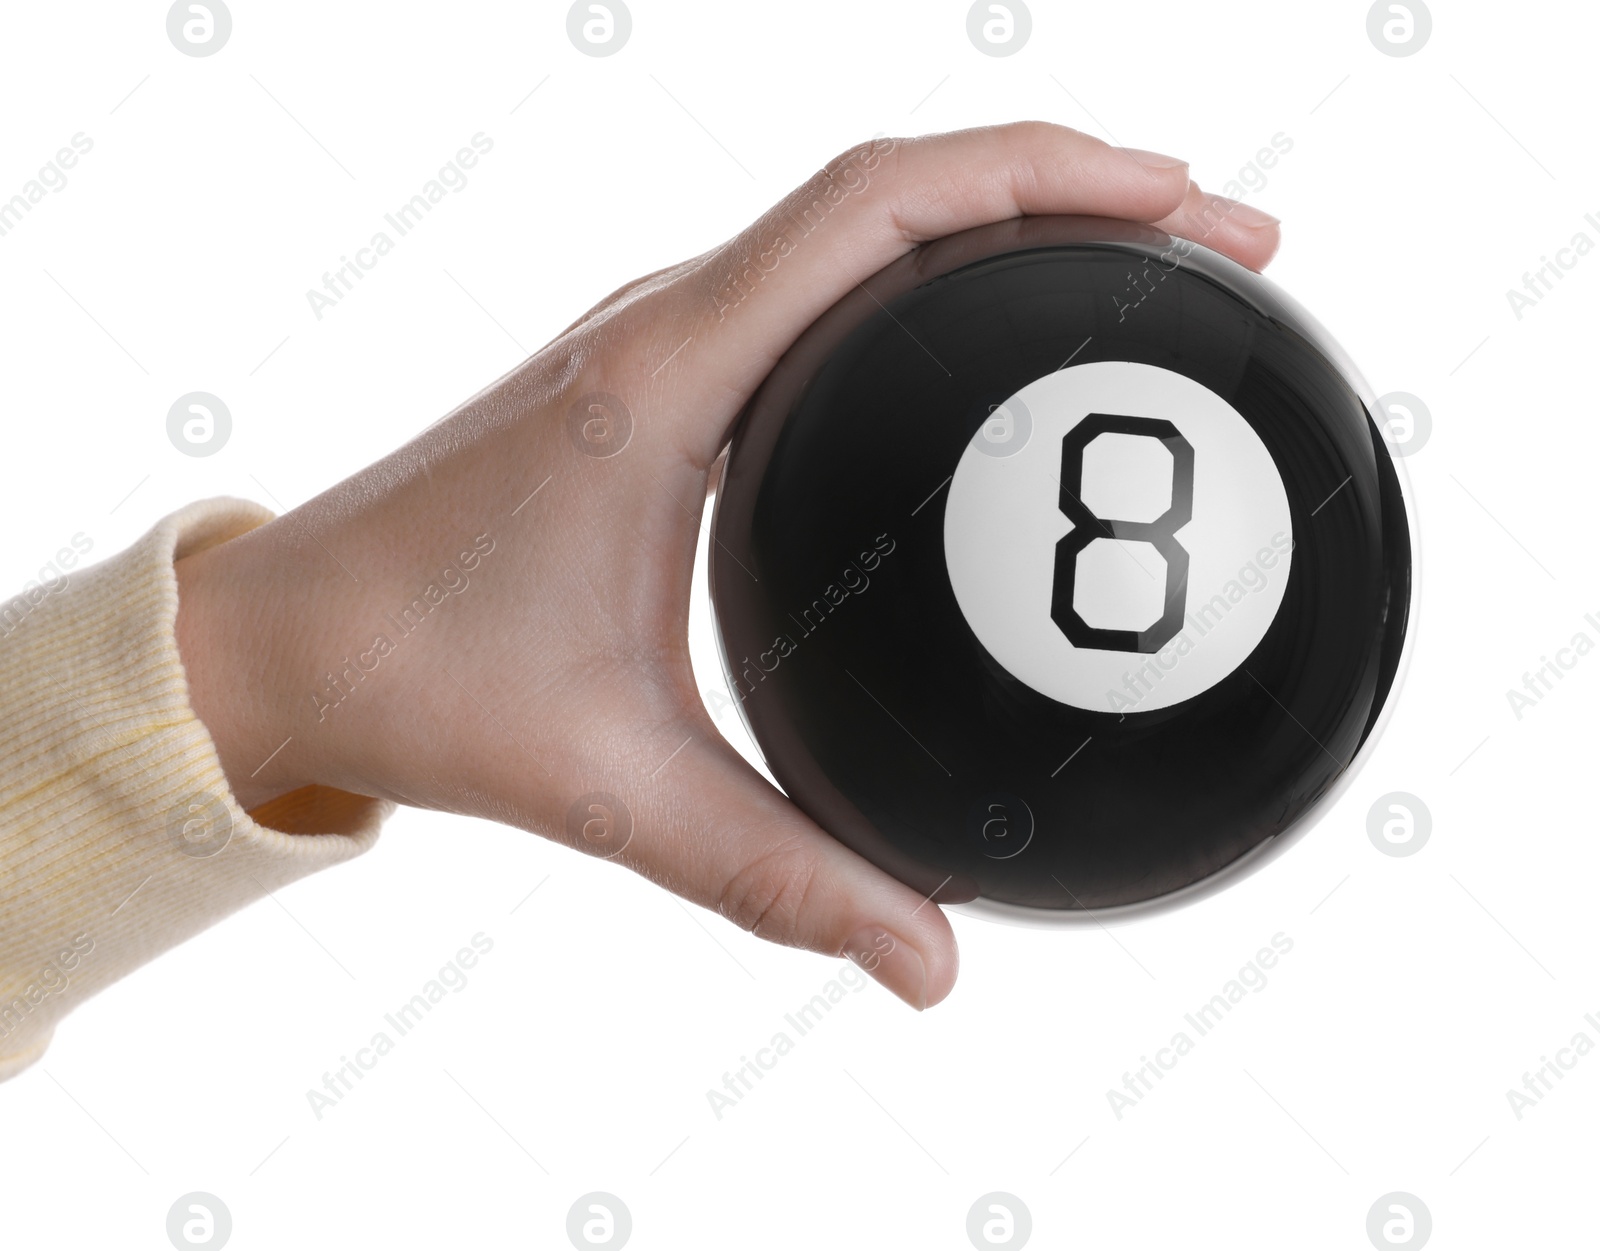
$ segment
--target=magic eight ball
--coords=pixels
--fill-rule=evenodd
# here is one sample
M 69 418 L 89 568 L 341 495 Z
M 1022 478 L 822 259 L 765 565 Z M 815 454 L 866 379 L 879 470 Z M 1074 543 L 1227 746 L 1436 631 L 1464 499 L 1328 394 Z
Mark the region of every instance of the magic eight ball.
M 1147 226 L 1090 218 L 1040 217 L 997 223 L 924 245 L 866 281 L 806 330 L 755 393 L 736 427 L 717 498 L 709 581 L 729 691 L 778 784 L 825 830 L 925 895 L 999 916 L 1058 922 L 1191 898 L 1283 846 L 1348 780 L 1380 728 L 1403 664 L 1413 585 L 1411 528 L 1401 480 L 1385 445 L 1369 390 L 1328 334 L 1270 282 L 1214 252 Z

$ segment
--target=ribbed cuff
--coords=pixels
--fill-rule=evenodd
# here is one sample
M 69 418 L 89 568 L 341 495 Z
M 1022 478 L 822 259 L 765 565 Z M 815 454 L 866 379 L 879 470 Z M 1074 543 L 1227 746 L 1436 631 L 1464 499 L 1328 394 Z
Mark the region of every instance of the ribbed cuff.
M 192 709 L 174 631 L 178 599 L 174 560 L 239 535 L 271 519 L 271 512 L 246 501 L 219 499 L 193 504 L 164 519 L 127 551 L 0 605 L 0 1081 L 20 1071 L 42 1054 L 59 1019 L 73 1006 L 163 952 L 279 887 L 370 848 L 392 803 L 310 786 L 246 814 L 227 785 L 211 737 Z

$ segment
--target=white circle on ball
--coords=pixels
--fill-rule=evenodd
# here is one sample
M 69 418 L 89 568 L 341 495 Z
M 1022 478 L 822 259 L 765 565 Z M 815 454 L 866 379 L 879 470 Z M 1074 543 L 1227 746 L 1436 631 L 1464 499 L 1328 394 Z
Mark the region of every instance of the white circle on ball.
M 1287 494 L 1271 455 L 1251 425 L 1223 398 L 1188 376 L 1142 363 L 1107 361 L 1072 366 L 1033 380 L 1004 402 L 1031 415 L 1026 445 L 1000 458 L 978 445 L 981 429 L 964 451 L 951 481 L 944 514 L 945 562 L 959 608 L 982 646 L 1014 677 L 1052 700 L 1086 710 L 1126 715 L 1172 707 L 1201 694 L 1235 671 L 1260 644 L 1281 606 L 1292 562 L 1293 532 Z M 1079 505 L 1093 521 L 1076 554 L 1065 608 L 1056 593 L 1057 546 L 1076 529 L 1063 506 L 1063 458 L 1068 435 L 1093 416 L 1099 419 L 1078 436 Z M 1059 614 L 1075 613 L 1076 644 L 1052 614 L 1053 603 Z M 1183 446 L 1192 449 L 1192 492 L 1186 487 Z M 1176 438 L 1149 433 L 1159 422 L 1176 430 Z M 1176 555 L 1172 578 L 1158 540 Z M 1087 435 L 1105 424 L 1123 428 Z

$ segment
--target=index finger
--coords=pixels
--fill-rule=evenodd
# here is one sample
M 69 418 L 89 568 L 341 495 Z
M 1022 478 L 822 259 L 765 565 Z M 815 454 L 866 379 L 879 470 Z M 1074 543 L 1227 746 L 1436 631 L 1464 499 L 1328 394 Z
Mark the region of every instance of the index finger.
M 726 433 L 728 394 L 748 395 L 802 330 L 858 283 L 923 241 L 1020 215 L 1076 213 L 1155 223 L 1180 210 L 1190 189 L 1187 162 L 1155 153 L 1116 147 L 1072 129 L 1038 121 L 908 139 L 876 139 L 842 154 L 663 293 L 679 308 L 678 322 L 691 337 L 671 366 L 676 382 L 690 391 L 683 409 L 694 414 L 681 432 L 685 452 L 701 467 L 711 463 Z

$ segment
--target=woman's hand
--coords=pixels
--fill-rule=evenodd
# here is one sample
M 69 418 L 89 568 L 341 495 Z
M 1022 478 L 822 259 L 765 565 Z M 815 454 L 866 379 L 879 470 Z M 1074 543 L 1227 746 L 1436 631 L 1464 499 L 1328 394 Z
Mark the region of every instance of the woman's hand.
M 907 140 L 878 140 L 843 154 L 730 242 L 617 290 L 522 365 L 399 450 L 272 523 L 179 562 L 179 641 L 196 710 L 211 732 L 236 795 L 246 809 L 309 783 L 503 821 L 615 859 L 766 939 L 853 959 L 917 1009 L 944 999 L 957 976 L 955 939 L 941 910 L 825 834 L 721 739 L 693 683 L 687 639 L 691 571 L 709 474 L 742 405 L 794 338 L 844 293 L 919 242 L 1021 214 L 1082 213 L 1156 223 L 1260 269 L 1278 246 L 1277 222 L 1253 209 L 1201 194 L 1181 160 L 1110 146 L 1061 126 L 1025 123 Z

